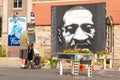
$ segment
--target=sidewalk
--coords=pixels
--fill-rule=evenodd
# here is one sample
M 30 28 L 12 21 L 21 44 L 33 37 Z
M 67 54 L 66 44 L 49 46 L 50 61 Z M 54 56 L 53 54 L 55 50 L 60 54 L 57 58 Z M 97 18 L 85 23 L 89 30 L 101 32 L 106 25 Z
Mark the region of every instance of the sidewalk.
M 18 57 L 0 57 L 0 67 L 20 67 L 21 65 L 21 59 Z
M 21 59 L 18 57 L 0 57 L 0 67 L 7 67 L 16 68 L 20 68 L 21 66 Z M 50 69 L 50 66 L 46 66 L 48 65 L 41 67 L 44 69 Z
M 19 68 L 21 65 L 21 59 L 18 57 L 0 57 L 0 67 L 8 67 Z M 109 68 L 109 64 L 107 64 L 107 66 L 106 70 L 109 71 L 120 71 L 120 68 L 116 68 L 112 67 L 114 68 Z M 100 65 L 94 65 L 94 70 L 105 70 L 103 69 L 102 69 Z M 50 66 L 46 65 L 41 68 L 43 69 L 50 69 Z M 63 64 L 64 68 L 68 68 L 69 66 L 68 62 L 67 64 Z M 119 65 L 118 67 L 120 67 Z M 117 65 L 118 65 L 118 64 L 117 63 Z

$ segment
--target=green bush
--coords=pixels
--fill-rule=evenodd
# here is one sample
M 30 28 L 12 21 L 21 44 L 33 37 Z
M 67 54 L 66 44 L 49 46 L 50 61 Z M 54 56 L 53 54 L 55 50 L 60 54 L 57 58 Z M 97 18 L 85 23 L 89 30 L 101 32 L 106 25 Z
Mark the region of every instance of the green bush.
M 2 47 L 2 45 L 0 45 L 0 57 L 6 57 L 5 48 Z

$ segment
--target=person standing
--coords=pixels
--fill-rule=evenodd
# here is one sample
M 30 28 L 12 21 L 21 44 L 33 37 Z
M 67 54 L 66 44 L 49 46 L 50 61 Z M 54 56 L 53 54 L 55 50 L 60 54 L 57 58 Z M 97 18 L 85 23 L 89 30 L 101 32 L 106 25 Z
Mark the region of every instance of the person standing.
M 25 31 L 24 31 L 22 35 L 20 37 L 20 58 L 22 59 L 21 64 L 22 62 L 21 68 L 25 69 L 26 68 L 25 65 L 26 61 L 28 57 L 28 53 L 29 39 L 27 33 L 29 32 Z

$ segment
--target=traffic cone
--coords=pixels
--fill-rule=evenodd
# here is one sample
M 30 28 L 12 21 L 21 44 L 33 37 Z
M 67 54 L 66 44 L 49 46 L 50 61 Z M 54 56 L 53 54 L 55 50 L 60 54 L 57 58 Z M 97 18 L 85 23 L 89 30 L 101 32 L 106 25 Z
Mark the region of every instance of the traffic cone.
M 80 64 L 79 69 L 84 72 L 86 71 L 86 66 L 84 64 Z

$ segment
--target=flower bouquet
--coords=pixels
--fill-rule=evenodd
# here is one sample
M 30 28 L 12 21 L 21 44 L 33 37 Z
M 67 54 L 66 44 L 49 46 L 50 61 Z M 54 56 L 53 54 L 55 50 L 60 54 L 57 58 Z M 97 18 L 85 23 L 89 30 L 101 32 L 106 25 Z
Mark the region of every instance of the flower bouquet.
M 89 51 L 91 50 L 84 48 L 85 49 L 78 48 L 80 49 L 69 49 L 71 48 L 65 50 L 62 52 L 67 53 L 75 53 L 73 54 L 78 53 L 87 53 L 85 54 L 89 53 L 92 53 L 92 51 Z
M 57 66 L 58 61 L 57 57 L 52 57 L 47 59 L 51 62 L 50 63 L 51 68 L 56 68 Z

